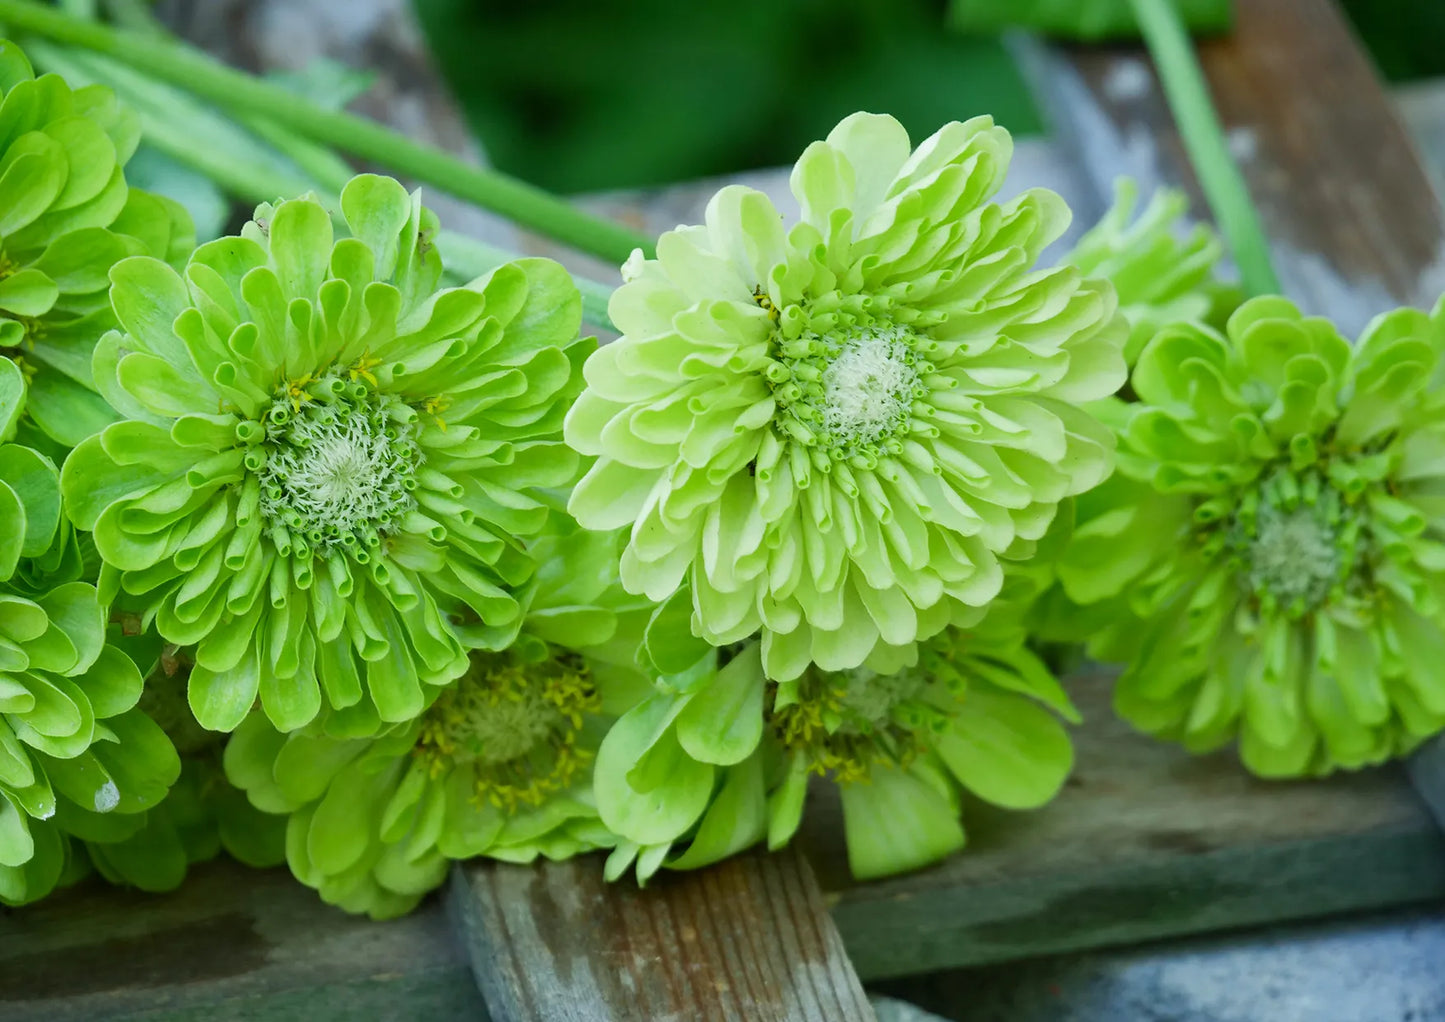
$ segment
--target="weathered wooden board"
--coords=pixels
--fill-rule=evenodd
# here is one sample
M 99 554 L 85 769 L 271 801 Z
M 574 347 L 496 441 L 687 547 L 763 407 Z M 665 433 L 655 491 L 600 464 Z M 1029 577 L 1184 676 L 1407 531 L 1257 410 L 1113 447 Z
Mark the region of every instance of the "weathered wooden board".
M 192 1020 L 219 1022 L 265 1019 L 317 1022 L 370 1019 L 398 1022 L 487 1018 L 464 954 L 437 902 L 404 919 L 379 924 L 324 906 L 284 870 L 252 871 L 226 861 L 199 868 L 177 894 L 153 896 L 88 884 L 25 909 L 0 913 L 0 1018 L 8 1022 L 88 1022 L 101 1019 Z
M 630 1019 L 704 1019 L 725 1022 L 845 1022 L 875 1018 L 821 899 L 809 865 L 794 850 L 776 855 L 747 854 L 700 872 L 660 875 L 643 891 L 630 882 L 608 885 L 602 878 L 600 857 L 526 867 L 480 861 L 455 869 L 448 904 L 460 927 L 494 1022 L 553 1020 L 572 1022 L 620 1022 Z

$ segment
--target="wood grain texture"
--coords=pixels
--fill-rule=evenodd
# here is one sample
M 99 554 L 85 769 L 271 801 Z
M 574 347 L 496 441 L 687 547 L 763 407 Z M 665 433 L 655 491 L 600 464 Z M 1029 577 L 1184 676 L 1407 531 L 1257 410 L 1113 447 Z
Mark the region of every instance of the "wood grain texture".
M 327 907 L 283 870 L 253 871 L 226 861 L 197 869 L 180 892 L 157 897 L 88 883 L 23 910 L 0 912 L 0 1019 L 10 1022 L 88 1022 L 98 1019 L 194 1020 L 213 1022 L 265 1019 L 325 1022 L 364 1018 L 394 1022 L 487 1017 L 466 963 L 438 903 L 430 902 L 405 919 L 379 924 Z
M 605 883 L 598 857 L 524 867 L 483 861 L 455 869 L 447 904 L 463 936 L 494 1022 L 607 1022 L 633 1019 L 724 1022 L 851 1022 L 875 1018 L 825 908 L 807 863 L 794 851 L 776 855 L 746 854 L 702 872 L 660 875 L 643 891 L 630 882 Z

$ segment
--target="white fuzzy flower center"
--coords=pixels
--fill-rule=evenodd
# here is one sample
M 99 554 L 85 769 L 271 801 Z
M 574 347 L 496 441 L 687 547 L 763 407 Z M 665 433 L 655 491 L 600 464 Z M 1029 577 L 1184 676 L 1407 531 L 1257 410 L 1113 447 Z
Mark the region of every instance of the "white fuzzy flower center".
M 400 421 L 376 400 L 341 401 L 301 406 L 281 423 L 268 427 L 268 439 L 272 441 L 262 473 L 261 513 L 271 521 L 307 538 L 313 547 L 324 549 L 338 543 L 364 542 L 415 507 L 413 475 L 420 459 L 415 437 L 418 429 L 413 421 Z
M 1291 604 L 1298 600 L 1309 606 L 1316 606 L 1325 600 L 1339 573 L 1340 557 L 1336 542 L 1336 531 L 1314 507 L 1301 507 L 1292 511 L 1283 511 L 1268 504 L 1260 508 L 1256 524 L 1256 533 L 1250 548 L 1249 579 L 1254 590 L 1271 592 L 1284 604 Z
M 822 422 L 832 436 L 842 442 L 855 444 L 873 442 L 906 418 L 919 379 L 900 328 L 886 330 L 870 330 L 848 339 L 823 374 L 824 400 Z

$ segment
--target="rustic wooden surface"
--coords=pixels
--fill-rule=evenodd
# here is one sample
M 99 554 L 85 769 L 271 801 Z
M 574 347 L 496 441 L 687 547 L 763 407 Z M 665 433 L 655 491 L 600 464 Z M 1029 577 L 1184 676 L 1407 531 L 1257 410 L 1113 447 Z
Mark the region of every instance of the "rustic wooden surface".
M 323 1022 L 486 1019 L 485 1010 L 462 951 L 438 903 L 432 902 L 407 918 L 379 924 L 324 906 L 284 870 L 253 871 L 226 861 L 198 868 L 180 892 L 157 897 L 88 884 L 19 911 L 0 911 L 0 1018 L 8 1022 L 92 1022 L 97 1019 L 198 1020 L 225 1022 L 260 1019 Z
M 460 927 L 494 1022 L 553 1020 L 572 1022 L 623 1022 L 630 1019 L 703 1019 L 730 1022 L 850 1022 L 875 1018 L 820 896 L 808 864 L 796 852 L 747 854 L 700 872 L 658 876 L 645 891 L 630 883 L 606 884 L 598 857 L 524 867 L 482 861 L 456 868 L 447 902 Z

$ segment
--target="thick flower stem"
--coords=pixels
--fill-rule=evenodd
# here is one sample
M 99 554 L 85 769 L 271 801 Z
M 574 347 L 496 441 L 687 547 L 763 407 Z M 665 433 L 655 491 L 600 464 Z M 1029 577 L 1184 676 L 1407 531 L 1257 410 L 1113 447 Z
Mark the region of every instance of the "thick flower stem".
M 75 84 L 100 80 L 112 88 L 138 114 L 144 139 L 158 151 L 208 178 L 233 199 L 254 204 L 297 196 L 313 189 L 329 197 L 329 208 L 336 209 L 335 199 L 352 175 L 349 167 L 329 150 L 307 142 L 264 119 L 248 121 L 249 128 L 295 162 L 305 176 L 298 176 L 262 158 L 240 158 L 232 147 L 200 144 L 210 128 L 208 112 L 179 105 L 175 91 L 100 57 L 90 57 L 51 44 L 32 44 L 31 52 L 46 69 L 55 71 Z M 446 266 L 455 277 L 471 280 L 517 258 L 515 254 L 452 231 L 442 230 L 436 240 Z M 573 275 L 582 297 L 584 321 L 607 330 L 615 329 L 606 311 L 612 291 L 606 284 Z M 297 153 L 298 145 L 308 152 Z
M 1280 285 L 1270 259 L 1268 243 L 1246 185 L 1231 155 L 1191 41 L 1172 0 L 1130 0 L 1185 146 L 1211 210 L 1237 264 L 1245 291 L 1252 296 L 1279 293 Z
M 26 0 L 0 0 L 0 21 L 7 26 L 108 55 L 219 104 L 247 115 L 260 115 L 311 138 L 369 160 L 505 216 L 530 229 L 601 258 L 620 263 L 637 247 L 650 254 L 652 242 L 630 230 L 583 212 L 560 199 L 523 182 L 489 170 L 472 166 L 446 153 L 417 143 L 397 132 L 348 113 L 325 110 L 287 90 L 218 64 L 202 55 L 142 33 L 117 31 Z

